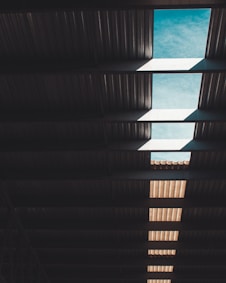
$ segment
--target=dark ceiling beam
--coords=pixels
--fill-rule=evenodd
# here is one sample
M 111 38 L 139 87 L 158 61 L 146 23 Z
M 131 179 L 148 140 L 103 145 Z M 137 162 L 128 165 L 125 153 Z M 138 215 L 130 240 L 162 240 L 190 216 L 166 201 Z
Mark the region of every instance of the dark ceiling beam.
M 135 270 L 136 267 L 141 269 L 140 271 L 145 271 L 147 265 L 171 265 L 179 267 L 186 266 L 188 269 L 193 267 L 198 269 L 198 266 L 202 267 L 209 266 L 209 270 L 212 265 L 212 273 L 214 268 L 217 269 L 224 268 L 226 273 L 226 268 L 222 261 L 225 257 L 220 255 L 216 256 L 200 256 L 195 253 L 189 256 L 170 256 L 148 257 L 141 256 L 133 254 L 125 256 L 119 253 L 117 257 L 110 253 L 107 256 L 95 254 L 91 255 L 87 254 L 70 254 L 65 253 L 61 254 L 48 253 L 48 254 L 39 255 L 40 260 L 43 265 L 54 265 L 55 269 L 59 265 L 65 266 L 78 265 L 78 270 L 87 267 L 91 272 L 91 270 L 95 271 L 96 267 L 100 264 L 103 269 L 111 266 L 116 268 L 120 266 L 127 265 L 127 267 Z M 146 252 L 144 249 L 144 253 Z
M 62 230 L 51 230 L 54 236 L 45 235 L 44 229 L 39 229 L 36 235 L 32 235 L 31 230 L 27 230 L 27 232 L 30 236 L 32 245 L 35 249 L 68 249 L 72 250 L 75 249 L 79 250 L 80 249 L 85 250 L 89 249 L 90 251 L 95 250 L 101 251 L 106 250 L 112 249 L 117 250 L 143 250 L 147 251 L 149 249 L 174 249 L 180 254 L 184 254 L 185 250 L 191 251 L 195 254 L 196 250 L 199 255 L 207 251 L 212 252 L 215 254 L 222 253 L 222 249 L 226 250 L 226 235 L 225 239 L 213 238 L 209 237 L 209 240 L 204 240 L 196 239 L 196 241 L 181 240 L 177 241 L 147 241 L 147 239 L 140 239 L 140 238 L 131 240 L 131 239 L 121 236 L 117 241 L 117 235 L 118 231 L 112 231 L 112 235 L 116 234 L 115 238 L 107 239 L 92 239 L 91 242 L 87 240 L 83 239 L 75 240 L 77 238 L 70 236 L 62 235 Z M 204 230 L 202 232 L 203 236 L 204 235 L 209 232 Z M 186 233 L 186 231 L 181 231 L 179 238 L 181 234 Z
M 137 273 L 133 271 L 129 272 L 111 272 L 107 271 L 93 272 L 92 271 L 88 272 L 88 270 L 83 272 L 77 273 L 73 271 L 73 265 L 70 269 L 66 267 L 61 269 L 56 266 L 51 269 L 53 270 L 47 269 L 48 276 L 52 279 L 59 277 L 60 278 L 74 278 L 76 282 L 83 282 L 83 279 L 88 279 L 92 280 L 92 278 L 105 278 L 108 283 L 107 278 L 110 277 L 117 279 L 140 278 L 140 280 L 145 279 L 167 279 L 167 278 L 171 279 L 180 278 L 206 279 L 212 278 L 216 279 L 221 279 L 225 278 L 225 268 L 219 269 L 215 272 L 207 267 L 203 270 L 191 269 L 187 271 L 181 272 L 141 272 L 137 272 Z
M 94 74 L 103 73 L 177 73 L 203 73 L 222 72 L 226 72 L 226 60 L 214 59 L 186 58 L 182 59 L 166 58 L 158 59 L 144 60 L 138 60 L 106 62 L 98 65 L 92 65 L 88 62 L 80 61 L 77 59 L 64 60 L 63 62 L 50 61 L 46 60 L 35 62 L 23 60 L 24 61 L 3 62 L 2 60 L 0 67 L 0 73 L 2 74 L 43 73 L 96 73 Z
M 73 170 L 66 168 L 61 170 L 48 168 L 48 170 L 39 168 L 40 169 L 33 170 L 18 168 L 15 170 L 3 168 L 1 172 L 1 176 L 2 180 L 8 181 L 12 180 L 16 181 L 27 180 L 78 180 L 110 180 L 108 181 L 122 180 L 165 180 L 226 180 L 225 170 L 224 168 L 208 169 L 205 170 L 201 169 L 182 169 L 180 165 L 175 165 L 174 170 L 169 170 L 159 169 L 120 171 L 121 172 L 114 171 L 110 172 L 107 170 L 93 171 L 85 171 Z
M 115 269 L 124 268 L 127 273 L 129 268 L 135 273 L 141 272 L 145 273 L 147 265 L 158 265 L 162 266 L 167 265 L 171 265 L 176 266 L 178 271 L 179 271 L 181 267 L 186 267 L 189 272 L 193 269 L 195 270 L 200 268 L 201 271 L 206 265 L 211 272 L 222 269 L 226 272 L 226 267 L 222 264 L 223 256 L 215 257 L 199 257 L 195 254 L 188 257 L 170 257 L 162 256 L 154 258 L 146 258 L 137 256 L 133 256 L 129 255 L 125 257 L 119 254 L 117 258 L 111 255 L 111 254 L 107 257 L 96 255 L 91 256 L 87 255 L 81 256 L 75 254 L 72 256 L 65 254 L 61 256 L 55 256 L 54 254 L 50 254 L 45 256 L 39 255 L 41 263 L 45 269 L 48 274 L 48 268 L 57 270 L 64 269 L 72 270 L 76 273 L 79 273 L 80 270 L 87 268 L 91 272 L 98 271 L 98 265 L 99 267 L 99 272 L 103 272 L 107 269 Z M 20 265 L 23 266 L 23 263 Z
M 219 110 L 212 110 L 190 109 L 149 109 L 151 110 L 129 111 L 119 112 L 115 112 L 104 115 L 94 112 L 93 113 L 89 111 L 87 112 L 84 111 L 80 112 L 77 111 L 72 113 L 68 112 L 34 112 L 36 111 L 31 112 L 19 111 L 13 110 L 13 112 L 7 111 L 8 112 L 1 111 L 0 116 L 0 124 L 7 125 L 4 123 L 10 123 L 11 126 L 14 123 L 20 127 L 20 125 L 30 125 L 34 122 L 34 126 L 41 122 L 43 126 L 49 123 L 61 123 L 86 122 L 108 123 L 115 122 L 132 122 L 163 123 L 173 123 L 208 122 L 226 122 L 226 115 L 225 111 Z
M 183 199 L 169 198 L 162 198 L 140 199 L 136 196 L 137 200 L 127 198 L 127 199 L 119 198 L 121 199 L 113 198 L 115 199 L 106 198 L 106 199 L 99 197 L 99 199 L 95 199 L 92 195 L 92 198 L 86 197 L 81 198 L 74 195 L 65 195 L 62 189 L 62 193 L 57 195 L 43 194 L 37 194 L 39 193 L 31 194 L 26 194 L 26 198 L 23 197 L 23 193 L 21 191 L 21 197 L 17 197 L 11 196 L 12 201 L 15 207 L 33 207 L 31 208 L 40 207 L 44 208 L 57 207 L 76 207 L 91 208 L 89 207 L 98 208 L 110 208 L 117 207 L 140 208 L 181 208 L 186 209 L 201 208 L 225 207 L 225 202 L 224 198 L 209 199 L 205 198 L 187 198 Z
M 67 0 L 63 1 L 57 0 L 53 2 L 49 0 L 46 1 L 42 0 L 33 0 L 32 2 L 25 0 L 21 0 L 20 4 L 15 0 L 9 0 L 0 4 L 0 10 L 39 10 L 46 9 L 51 10 L 55 9 L 78 8 L 89 9 L 104 8 L 125 8 L 155 8 L 159 9 L 176 8 L 191 8 L 214 7 L 224 7 L 225 5 L 224 0 L 170 0 L 126 0 L 122 1 L 118 0 L 111 0 L 107 1 L 101 0 L 77 0 L 75 1 L 71 0 Z
M 44 153 L 53 152 L 59 153 L 73 152 L 77 152 L 84 151 L 92 153 L 92 151 L 96 152 L 105 153 L 117 151 L 128 152 L 191 152 L 214 151 L 214 152 L 226 150 L 226 144 L 224 140 L 210 141 L 203 140 L 181 139 L 153 139 L 136 141 L 124 142 L 125 141 L 106 144 L 106 142 L 85 140 L 77 142 L 58 142 L 48 141 L 48 135 L 44 140 L 44 142 L 40 141 L 36 142 L 19 142 L 14 141 L 10 143 L 0 144 L 0 152 L 20 152 L 21 154 L 24 152 L 40 152 Z
M 219 219 L 215 218 L 207 220 L 204 217 L 203 221 L 195 221 L 195 218 L 190 218 L 190 220 L 186 222 L 148 222 L 148 220 L 139 220 L 134 221 L 127 219 L 123 220 L 113 219 L 105 218 L 107 219 L 99 219 L 95 218 L 86 221 L 83 219 L 79 220 L 72 217 L 69 221 L 66 216 L 60 218 L 56 216 L 48 219 L 48 215 L 45 215 L 45 217 L 35 217 L 33 216 L 23 217 L 19 214 L 25 228 L 26 229 L 51 229 L 55 230 L 64 229 L 70 229 L 80 231 L 87 231 L 91 230 L 96 231 L 100 230 L 111 231 L 119 231 L 123 229 L 130 231 L 184 231 L 192 231 L 215 230 L 213 231 L 221 230 L 225 228 L 225 224 L 224 219 Z M 5 224 L 2 219 L 1 227 L 4 228 Z
M 125 121 L 134 122 L 142 122 L 167 123 L 180 122 L 184 123 L 189 122 L 217 122 L 226 121 L 226 113 L 222 111 L 218 110 L 212 110 L 190 109 L 152 109 L 150 110 L 127 112 L 126 111 L 117 113 L 112 113 L 108 114 L 103 117 L 104 121 L 111 122 L 121 122 Z

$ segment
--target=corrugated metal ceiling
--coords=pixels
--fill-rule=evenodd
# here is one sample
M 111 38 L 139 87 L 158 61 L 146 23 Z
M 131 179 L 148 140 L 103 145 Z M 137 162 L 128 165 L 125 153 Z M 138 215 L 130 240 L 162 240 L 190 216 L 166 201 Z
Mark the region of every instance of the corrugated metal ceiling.
M 109 143 L 117 141 L 146 141 L 151 138 L 151 122 L 106 119 L 106 115 L 113 113 L 152 109 L 152 73 L 124 72 L 115 70 L 107 72 L 95 71 L 98 64 L 113 61 L 148 59 L 152 58 L 153 9 L 96 9 L 78 9 L 0 12 L 0 58 L 6 66 L 16 62 L 18 68 L 0 74 L 0 125 L 1 149 L 0 154 L 1 182 L 1 193 L 7 192 L 11 205 L 5 203 L 3 197 L 0 201 L 1 205 L 0 216 L 1 222 L 0 233 L 4 250 L 2 275 L 7 282 L 31 282 L 24 268 L 27 263 L 26 253 L 22 254 L 23 244 L 18 246 L 21 230 L 26 234 L 42 272 L 37 281 L 54 283 L 69 282 L 115 282 L 126 283 L 145 282 L 149 283 L 206 282 L 225 282 L 225 268 L 222 263 L 226 253 L 226 233 L 224 225 L 226 217 L 225 205 L 221 205 L 225 197 L 225 180 L 149 180 L 131 180 L 114 177 L 115 172 L 127 172 L 130 176 L 143 170 L 196 171 L 207 168 L 213 171 L 225 169 L 226 161 L 225 150 L 192 152 L 190 162 L 150 161 L 150 153 L 125 150 L 108 150 Z M 203 74 L 198 107 L 203 110 L 225 110 L 225 72 L 212 72 Z M 207 59 L 225 58 L 225 8 L 212 10 L 206 54 Z M 194 140 L 225 140 L 226 121 L 204 122 L 196 122 Z M 94 71 L 54 70 L 42 70 L 46 64 L 60 63 L 94 67 Z M 31 67 L 34 62 L 40 67 L 34 72 L 18 72 L 24 63 Z M 12 214 L 17 216 L 20 228 L 7 217 Z M 14 262 L 20 272 L 14 273 Z M 171 203 L 183 204 L 174 208 Z M 94 172 L 98 172 L 100 177 L 93 177 Z M 169 205 L 159 207 L 162 201 Z M 55 180 L 62 175 L 64 180 Z M 35 261 L 32 267 L 37 268 Z M 42 277 L 45 272 L 48 278 Z

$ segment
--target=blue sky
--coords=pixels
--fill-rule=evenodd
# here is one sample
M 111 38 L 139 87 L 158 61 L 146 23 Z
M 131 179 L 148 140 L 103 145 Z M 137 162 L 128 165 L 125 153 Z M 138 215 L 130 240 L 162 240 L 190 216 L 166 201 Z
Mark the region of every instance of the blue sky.
M 210 14 L 210 9 L 196 9 L 194 10 L 188 9 L 186 10 L 156 10 L 154 16 L 154 58 L 204 58 Z M 155 74 L 153 77 L 153 95 L 152 108 L 195 108 L 197 107 L 201 78 L 201 74 Z M 152 138 L 169 138 L 173 139 L 178 138 L 192 138 L 194 130 L 194 124 L 174 124 L 169 125 L 157 124 L 152 124 Z M 189 160 L 190 153 L 152 153 L 151 158 L 155 160 Z

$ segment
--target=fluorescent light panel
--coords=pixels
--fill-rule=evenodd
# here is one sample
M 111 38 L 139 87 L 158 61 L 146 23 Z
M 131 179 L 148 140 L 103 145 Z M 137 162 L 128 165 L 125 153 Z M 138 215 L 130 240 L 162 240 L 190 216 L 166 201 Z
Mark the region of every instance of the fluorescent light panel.
M 148 266 L 147 267 L 147 272 L 173 272 L 174 266 L 170 265 L 164 265 L 166 266 L 160 265 L 150 265 Z
M 153 180 L 155 181 L 150 181 L 150 190 L 149 197 L 152 198 L 183 198 L 185 197 L 186 181 L 187 180 Z
M 183 208 L 149 208 L 149 221 L 152 222 L 179 222 L 181 221 L 182 209 Z
M 148 255 L 151 256 L 172 256 L 176 255 L 176 249 L 148 249 Z
M 148 234 L 148 241 L 178 241 L 179 233 L 179 231 L 149 231 Z

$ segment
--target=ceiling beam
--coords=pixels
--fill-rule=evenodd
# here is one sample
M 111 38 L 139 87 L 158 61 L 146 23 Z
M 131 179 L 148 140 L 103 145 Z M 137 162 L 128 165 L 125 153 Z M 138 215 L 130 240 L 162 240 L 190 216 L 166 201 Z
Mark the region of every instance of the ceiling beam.
M 40 216 L 23 216 L 18 213 L 25 228 L 26 229 L 51 229 L 55 230 L 64 229 L 68 229 L 82 231 L 87 231 L 92 230 L 96 231 L 100 230 L 111 231 L 119 231 L 125 229 L 128 231 L 195 231 L 212 230 L 216 231 L 221 230 L 225 228 L 225 224 L 223 219 L 212 218 L 207 221 L 204 217 L 203 221 L 198 221 L 193 217 L 186 221 L 178 222 L 148 222 L 148 209 L 147 212 L 147 219 L 142 219 L 131 221 L 131 219 L 125 219 L 121 220 L 109 218 L 104 219 L 94 218 L 85 221 L 82 217 L 78 219 L 72 216 L 69 220 L 65 214 L 60 220 L 58 216 L 48 217 L 48 214 L 42 217 Z M 6 222 L 2 219 L 2 223 L 0 223 L 1 228 L 5 227 Z
M 111 181 L 120 180 L 124 181 L 141 180 L 205 180 L 226 180 L 225 172 L 225 168 L 207 169 L 184 169 L 179 165 L 175 165 L 175 170 L 171 170 L 163 169 L 136 170 L 116 171 L 109 172 L 108 170 L 103 170 L 97 171 L 93 170 L 84 172 L 84 171 L 75 170 L 71 170 L 67 168 L 64 170 L 62 169 L 58 170 L 55 168 L 51 170 L 51 167 L 47 170 L 42 169 L 35 170 L 23 169 L 17 168 L 17 170 L 7 169 L 2 169 L 1 174 L 2 180 L 7 181 L 15 180 L 22 181 L 31 180 L 35 181 L 42 180 L 42 181 L 47 180 L 71 180 L 69 181 L 78 180 L 104 180 Z
M 68 143 L 67 141 L 63 143 L 57 143 L 55 144 L 51 141 L 48 142 L 48 136 L 44 139 L 43 137 L 44 142 L 39 141 L 37 142 L 15 142 L 15 140 L 11 143 L 4 144 L 0 144 L 0 152 L 4 153 L 9 152 L 20 152 L 21 154 L 24 152 L 40 152 L 44 153 L 53 152 L 60 153 L 75 152 L 79 152 L 83 151 L 92 153 L 93 151 L 102 153 L 117 152 L 158 152 L 187 152 L 214 151 L 214 152 L 226 150 L 226 145 L 225 141 L 208 141 L 204 140 L 182 139 L 153 139 L 137 141 L 124 142 L 118 142 L 106 144 L 106 142 L 83 140 L 78 142 Z
M 46 60 L 37 62 L 28 61 L 24 60 L 25 61 L 2 62 L 0 68 L 0 73 L 4 74 L 41 73 L 96 73 L 94 74 L 103 73 L 157 73 L 198 73 L 221 72 L 226 72 L 226 61 L 221 59 L 187 58 L 155 58 L 157 59 L 145 60 L 138 60 L 106 62 L 102 64 L 90 66 L 90 62 L 85 62 L 74 59 L 67 61 L 59 62 Z
M 0 121 L 4 126 L 6 122 L 7 123 L 14 124 L 20 127 L 20 125 L 30 125 L 34 122 L 34 126 L 41 122 L 43 126 L 49 123 L 57 125 L 57 123 L 90 122 L 102 123 L 121 122 L 136 122 L 159 123 L 173 123 L 208 122 L 226 122 L 226 115 L 225 111 L 219 110 L 184 109 L 151 109 L 149 110 L 144 110 L 136 111 L 138 110 L 119 112 L 115 112 L 104 115 L 99 114 L 95 112 L 86 111 L 78 112 L 45 112 L 32 112 L 18 111 L 14 110 L 13 112 L 7 111 L 8 112 L 1 111 L 0 116 Z
M 63 188 L 61 193 L 53 194 L 34 193 L 26 194 L 26 198 L 23 197 L 23 192 L 20 192 L 21 196 L 15 197 L 12 195 L 10 196 L 15 208 L 16 207 L 33 207 L 31 208 L 40 207 L 44 208 L 59 207 L 63 208 L 66 207 L 99 208 L 127 207 L 128 208 L 181 208 L 185 209 L 194 208 L 204 208 L 223 207 L 225 206 L 225 202 L 224 198 L 209 199 L 205 198 L 182 198 L 175 199 L 177 198 L 152 198 L 140 199 L 136 196 L 136 200 L 128 198 L 127 199 L 119 198 L 101 198 L 100 195 L 98 199 L 93 197 L 89 198 L 89 196 L 84 197 L 80 197 L 75 195 L 65 195 Z
M 53 2 L 49 0 L 43 1 L 45 0 L 33 0 L 31 3 L 25 0 L 21 0 L 20 4 L 15 0 L 9 0 L 1 3 L 0 8 L 2 10 L 34 10 L 34 11 L 43 9 L 47 10 L 72 8 L 95 9 L 100 8 L 104 9 L 119 8 L 129 9 L 130 8 L 155 8 L 159 9 L 180 8 L 185 8 L 220 7 L 226 6 L 224 0 L 170 0 L 150 0 L 152 1 L 144 0 L 126 0 L 122 1 L 118 0 L 111 0 L 107 1 L 101 0 L 77 0 L 75 1 L 71 0 L 67 0 L 63 1 L 57 0 Z

